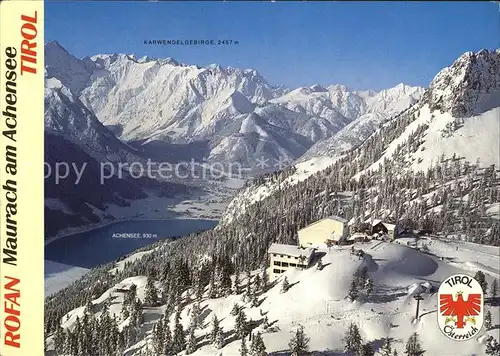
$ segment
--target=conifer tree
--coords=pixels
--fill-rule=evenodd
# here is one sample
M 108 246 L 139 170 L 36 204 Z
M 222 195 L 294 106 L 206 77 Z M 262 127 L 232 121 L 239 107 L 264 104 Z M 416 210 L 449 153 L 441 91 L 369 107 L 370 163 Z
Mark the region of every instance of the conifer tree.
M 58 324 L 56 327 L 56 329 L 53 340 L 54 340 L 54 345 L 56 353 L 61 354 L 63 353 L 65 344 L 66 342 L 65 338 L 66 336 L 64 329 Z
M 351 323 L 348 328 L 342 341 L 343 341 L 344 345 L 344 352 L 349 353 L 355 354 L 361 347 L 362 343 L 362 339 L 357 325 L 353 323 Z
M 250 302 L 252 298 L 253 293 L 251 285 L 251 278 L 248 276 L 250 276 L 248 273 L 247 278 L 248 278 L 247 281 L 245 293 L 245 301 Z
M 168 356 L 173 356 L 174 354 L 172 350 L 172 336 L 168 320 L 165 319 L 164 326 L 164 343 L 163 341 L 164 346 L 163 355 Z
M 492 283 L 491 285 L 490 292 L 491 297 L 496 298 L 498 294 L 498 282 L 496 278 L 495 278 Z
M 415 331 L 409 338 L 406 344 L 405 349 L 405 355 L 410 356 L 418 356 L 422 355 L 423 351 L 418 335 Z
M 141 300 L 137 298 L 135 302 L 133 303 L 130 317 L 131 319 L 131 326 L 137 327 L 141 325 L 143 321 L 142 306 Z
M 233 316 L 237 316 L 239 314 L 240 310 L 239 304 L 235 303 L 234 302 L 233 307 L 230 313 Z
M 199 272 L 198 278 L 197 276 L 195 287 L 195 291 L 196 299 L 198 302 L 201 301 L 204 293 L 205 286 L 204 284 L 201 276 Z
M 155 353 L 159 355 L 163 352 L 164 348 L 164 341 L 165 337 L 164 328 L 164 322 L 163 315 L 162 315 L 153 328 L 153 349 Z
M 235 321 L 235 332 L 238 338 L 244 338 L 247 334 L 247 323 L 246 316 L 243 310 L 241 309 L 240 309 Z
M 199 303 L 195 302 L 197 303 L 194 303 L 192 310 L 191 308 L 191 313 L 190 328 L 196 328 L 194 329 L 201 327 L 201 322 L 200 317 L 201 311 Z
M 365 286 L 366 295 L 369 296 L 373 291 L 373 283 L 372 279 L 368 278 L 366 281 Z
M 230 275 L 228 268 L 226 267 L 227 268 L 222 268 L 221 274 L 220 289 L 220 296 L 226 296 L 230 295 L 232 291 L 232 287 Z
M 386 337 L 382 346 L 381 352 L 381 356 L 392 356 L 392 352 L 391 339 L 388 337 Z
M 241 344 L 239 349 L 240 355 L 241 356 L 249 356 L 248 353 L 248 349 L 246 345 L 246 338 L 244 337 L 242 338 L 241 339 Z
M 357 352 L 356 351 L 356 356 L 374 356 L 375 354 L 375 353 L 372 347 L 369 343 L 368 343 L 361 345 Z
M 290 286 L 287 276 L 285 276 L 282 283 L 280 292 L 282 293 L 286 293 L 289 290 Z
M 266 268 L 263 269 L 262 278 L 262 286 L 263 292 L 265 292 L 269 283 L 269 276 Z
M 191 327 L 189 330 L 188 339 L 186 349 L 186 354 L 191 354 L 195 352 L 197 347 L 196 339 L 195 334 L 195 328 Z
M 217 333 L 216 336 L 215 341 L 215 345 L 214 343 L 215 348 L 220 349 L 224 347 L 224 335 L 222 329 L 223 328 L 219 328 Z
M 257 307 L 259 303 L 259 300 L 257 292 L 254 290 L 251 295 L 251 299 L 250 302 L 252 307 Z
M 219 331 L 220 330 L 219 321 L 216 315 L 214 314 L 212 321 L 212 329 L 210 335 L 210 342 L 212 345 L 216 343 L 216 338 Z
M 258 295 L 262 292 L 261 277 L 258 275 L 256 275 L 254 281 L 254 295 Z
M 174 323 L 174 327 L 172 341 L 172 349 L 174 353 L 178 353 L 185 349 L 186 347 L 186 343 L 183 326 L 180 322 L 180 310 L 177 310 L 175 317 Z
M 240 287 L 241 289 L 240 282 L 239 274 L 240 273 L 236 272 L 232 288 L 232 293 L 236 295 L 240 293 Z
M 158 291 L 154 284 L 154 283 L 153 279 L 149 276 L 148 275 L 145 290 L 145 297 L 144 301 L 145 305 L 150 306 L 156 306 L 158 301 Z
M 132 284 L 125 294 L 123 305 L 126 306 L 132 305 L 136 298 L 137 294 L 137 286 L 134 284 Z
M 88 301 L 84 309 L 84 314 L 93 314 L 94 310 L 94 308 L 93 304 L 91 300 L 88 300 Z
M 487 330 L 491 329 L 492 325 L 492 315 L 490 310 L 487 310 L 484 317 L 484 324 Z
M 474 277 L 478 282 L 480 285 L 482 289 L 484 294 L 486 295 L 487 291 L 488 284 L 485 277 L 484 273 L 481 271 L 477 271 Z
M 250 350 L 250 355 L 253 356 L 267 356 L 266 349 L 262 336 L 258 331 L 252 338 L 252 340 Z
M 299 325 L 288 344 L 290 350 L 293 356 L 302 356 L 307 354 L 308 352 L 309 343 L 310 339 L 305 335 L 304 329 L 302 325 Z
M 350 286 L 348 293 L 348 297 L 351 301 L 355 301 L 357 298 L 359 294 L 357 284 L 355 279 L 353 279 Z
M 215 281 L 215 277 L 213 272 L 209 281 L 208 296 L 211 299 L 217 298 L 218 293 L 217 288 Z
M 487 342 L 485 352 L 487 356 L 500 356 L 500 345 L 498 342 L 495 338 L 490 336 Z

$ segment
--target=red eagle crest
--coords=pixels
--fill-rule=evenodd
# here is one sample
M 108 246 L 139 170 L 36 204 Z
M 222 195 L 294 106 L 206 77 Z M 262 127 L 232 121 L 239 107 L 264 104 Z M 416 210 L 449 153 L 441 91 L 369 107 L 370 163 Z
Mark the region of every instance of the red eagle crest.
M 476 316 L 480 314 L 481 308 L 481 294 L 469 294 L 467 300 L 468 301 L 464 301 L 462 292 L 457 294 L 457 301 L 453 300 L 453 294 L 442 294 L 440 297 L 440 311 L 443 316 L 456 316 L 457 320 L 455 324 L 457 328 L 463 328 L 465 325 L 464 317 L 471 316 Z

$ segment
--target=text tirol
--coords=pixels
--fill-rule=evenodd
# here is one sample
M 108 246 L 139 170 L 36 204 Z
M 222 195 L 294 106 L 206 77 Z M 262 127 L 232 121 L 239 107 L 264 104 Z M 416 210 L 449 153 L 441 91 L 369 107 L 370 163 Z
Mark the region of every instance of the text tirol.
M 21 348 L 22 342 L 22 310 L 21 306 L 22 288 L 21 278 L 16 277 L 16 270 L 19 266 L 18 261 L 18 249 L 22 241 L 18 235 L 18 208 L 17 204 L 18 192 L 22 187 L 18 186 L 18 179 L 17 148 L 19 143 L 17 139 L 17 126 L 20 121 L 18 111 L 19 105 L 29 105 L 28 95 L 21 96 L 18 87 L 19 75 L 37 75 L 37 51 L 38 47 L 37 38 L 37 12 L 21 15 L 21 22 L 20 33 L 22 37 L 21 42 L 17 45 L 5 47 L 5 55 L 4 72 L 2 76 L 6 79 L 5 86 L 5 95 L 2 110 L 3 125 L 2 132 L 4 144 L 3 153 L 5 160 L 5 165 L 2 169 L 4 180 L 1 185 L 4 205 L 4 215 L 3 223 L 0 229 L 2 239 L 2 266 L 1 285 L 3 298 L 2 309 L 2 342 L 5 347 Z

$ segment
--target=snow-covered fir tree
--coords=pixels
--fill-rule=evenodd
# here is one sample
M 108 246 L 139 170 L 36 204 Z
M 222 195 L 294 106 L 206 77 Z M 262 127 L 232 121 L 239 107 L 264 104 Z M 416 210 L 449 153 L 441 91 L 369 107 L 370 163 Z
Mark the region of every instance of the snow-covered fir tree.
M 214 347 L 217 349 L 221 349 L 223 348 L 225 344 L 224 335 L 222 328 L 219 328 L 215 336 L 215 338 Z
M 220 331 L 220 328 L 219 321 L 216 315 L 214 314 L 212 321 L 212 328 L 210 334 L 210 342 L 213 346 L 216 342 L 216 338 Z
M 375 355 L 375 351 L 373 349 L 372 345 L 368 343 L 364 344 L 362 344 L 355 354 L 357 356 L 373 356 Z
M 404 354 L 407 356 L 418 356 L 422 355 L 424 351 L 423 349 L 417 333 L 415 331 L 408 339 L 405 348 Z
M 267 268 L 264 268 L 262 274 L 262 285 L 263 291 L 264 293 L 267 289 L 269 282 L 269 276 L 267 272 Z
M 165 319 L 164 326 L 164 338 L 163 342 L 164 346 L 163 353 L 166 356 L 172 356 L 174 355 L 173 350 L 172 339 L 172 335 L 168 321 L 168 320 Z
M 495 278 L 492 283 L 490 289 L 490 293 L 491 297 L 496 298 L 498 295 L 498 280 Z
M 486 346 L 485 352 L 487 356 L 500 356 L 500 344 L 495 338 L 490 336 L 487 341 Z
M 348 292 L 348 296 L 349 300 L 354 301 L 358 298 L 359 293 L 358 291 L 358 287 L 356 279 L 353 279 L 351 282 L 350 287 Z
M 235 321 L 235 328 L 234 326 L 236 336 L 239 338 L 243 338 L 247 335 L 248 331 L 248 321 L 247 321 L 245 312 L 241 309 L 240 309 Z
M 158 299 L 158 291 L 155 285 L 154 286 L 154 281 L 152 277 L 148 276 L 146 285 L 145 289 L 146 295 L 145 293 L 144 303 L 146 306 L 150 306 L 152 307 L 157 305 Z
M 238 304 L 239 303 L 234 303 L 232 309 L 230 313 L 233 316 L 237 316 L 239 313 L 241 308 L 240 307 Z
M 186 347 L 186 342 L 185 338 L 184 329 L 181 323 L 180 322 L 180 310 L 178 310 L 175 315 L 174 326 L 174 328 L 172 338 L 172 349 L 174 353 L 178 353 L 185 349 Z
M 241 339 L 241 344 L 239 350 L 240 356 L 249 356 L 249 353 L 248 348 L 246 344 L 246 338 L 244 337 L 242 338 Z
M 361 347 L 362 343 L 362 339 L 357 325 L 353 323 L 351 323 L 348 328 L 343 339 L 342 340 L 344 344 L 344 352 L 355 354 Z
M 237 295 L 238 294 L 240 293 L 240 287 L 241 289 L 239 274 L 240 273 L 236 273 L 235 276 L 232 287 L 232 293 Z
M 198 302 L 195 302 L 191 310 L 190 321 L 189 327 L 194 329 L 202 327 L 201 326 L 201 322 L 200 317 L 201 311 L 200 306 Z
M 267 356 L 266 347 L 263 340 L 262 336 L 260 332 L 258 332 L 252 336 L 252 339 L 250 349 L 250 356 Z
M 283 280 L 281 285 L 281 289 L 280 291 L 281 293 L 285 293 L 289 290 L 290 286 L 287 276 L 285 276 Z
M 487 310 L 484 316 L 484 323 L 485 327 L 487 330 L 491 329 L 492 325 L 492 318 L 491 311 L 489 310 Z
M 195 333 L 195 329 L 194 327 L 190 327 L 188 333 L 188 338 L 186 348 L 186 354 L 191 354 L 195 352 L 197 348 L 197 343 Z
M 388 337 L 387 336 L 384 340 L 382 347 L 380 351 L 380 356 L 392 356 L 392 346 L 391 339 Z
M 366 280 L 365 287 L 365 291 L 367 296 L 370 296 L 373 291 L 373 280 L 369 278 Z
M 477 271 L 474 277 L 477 280 L 481 287 L 483 291 L 484 295 L 486 295 L 487 294 L 488 284 L 486 280 L 485 275 L 482 271 Z
M 292 356 L 302 356 L 307 355 L 309 347 L 310 338 L 306 336 L 303 325 L 299 325 L 293 334 L 289 342 L 288 346 Z
M 155 353 L 159 355 L 163 352 L 165 345 L 164 346 L 165 336 L 164 321 L 163 314 L 158 321 L 156 323 L 153 328 L 153 349 Z

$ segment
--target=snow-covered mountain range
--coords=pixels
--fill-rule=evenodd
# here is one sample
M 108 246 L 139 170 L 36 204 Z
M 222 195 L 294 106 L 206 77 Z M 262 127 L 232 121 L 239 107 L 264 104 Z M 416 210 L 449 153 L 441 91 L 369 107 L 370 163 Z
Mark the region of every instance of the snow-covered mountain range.
M 180 63 L 171 58 L 159 59 L 122 54 L 101 54 L 81 59 L 76 58 L 55 41 L 45 44 L 45 124 L 47 139 L 46 160 L 50 165 L 58 160 L 71 161 L 69 154 L 90 158 L 95 173 L 100 163 L 109 162 L 114 164 L 151 161 L 156 162 L 200 161 L 231 163 L 237 162 L 245 168 L 241 172 L 252 175 L 262 171 L 272 171 L 293 163 L 299 158 L 333 153 L 358 145 L 382 123 L 419 98 L 424 89 L 400 84 L 393 88 L 380 91 L 353 91 L 339 84 L 324 88 L 318 85 L 293 90 L 271 85 L 254 69 L 223 68 L 217 65 L 202 67 Z M 100 222 L 106 217 L 110 219 L 123 218 L 109 212 L 109 205 L 128 206 L 131 197 L 144 199 L 152 194 L 144 186 L 145 181 L 131 180 L 135 194 L 125 194 L 118 186 L 129 186 L 122 182 L 108 185 L 101 201 L 86 198 L 86 193 L 79 188 L 94 186 L 95 178 L 85 174 L 81 185 L 64 191 L 64 197 L 59 195 L 62 190 L 49 186 L 46 204 L 48 220 L 58 226 L 46 230 L 50 235 L 67 225 L 59 226 L 59 222 L 74 221 L 70 226 Z
M 372 133 L 374 127 L 392 115 L 407 107 L 421 96 L 423 89 L 400 84 L 393 88 L 380 91 L 353 91 L 341 85 L 334 85 L 325 89 L 318 85 L 291 90 L 269 84 L 257 71 L 250 69 L 223 68 L 217 65 L 204 67 L 182 64 L 170 58 L 158 59 L 121 54 L 101 54 L 81 59 L 77 59 L 56 42 L 46 43 L 46 77 L 56 79 L 94 115 L 121 140 L 141 150 L 149 151 L 161 144 L 191 145 L 202 142 L 207 144 L 197 146 L 196 157 L 206 157 L 209 161 L 238 162 L 254 169 L 258 159 L 279 159 L 291 163 L 309 150 L 314 144 L 333 137 L 348 125 L 356 127 L 358 120 L 364 131 Z

